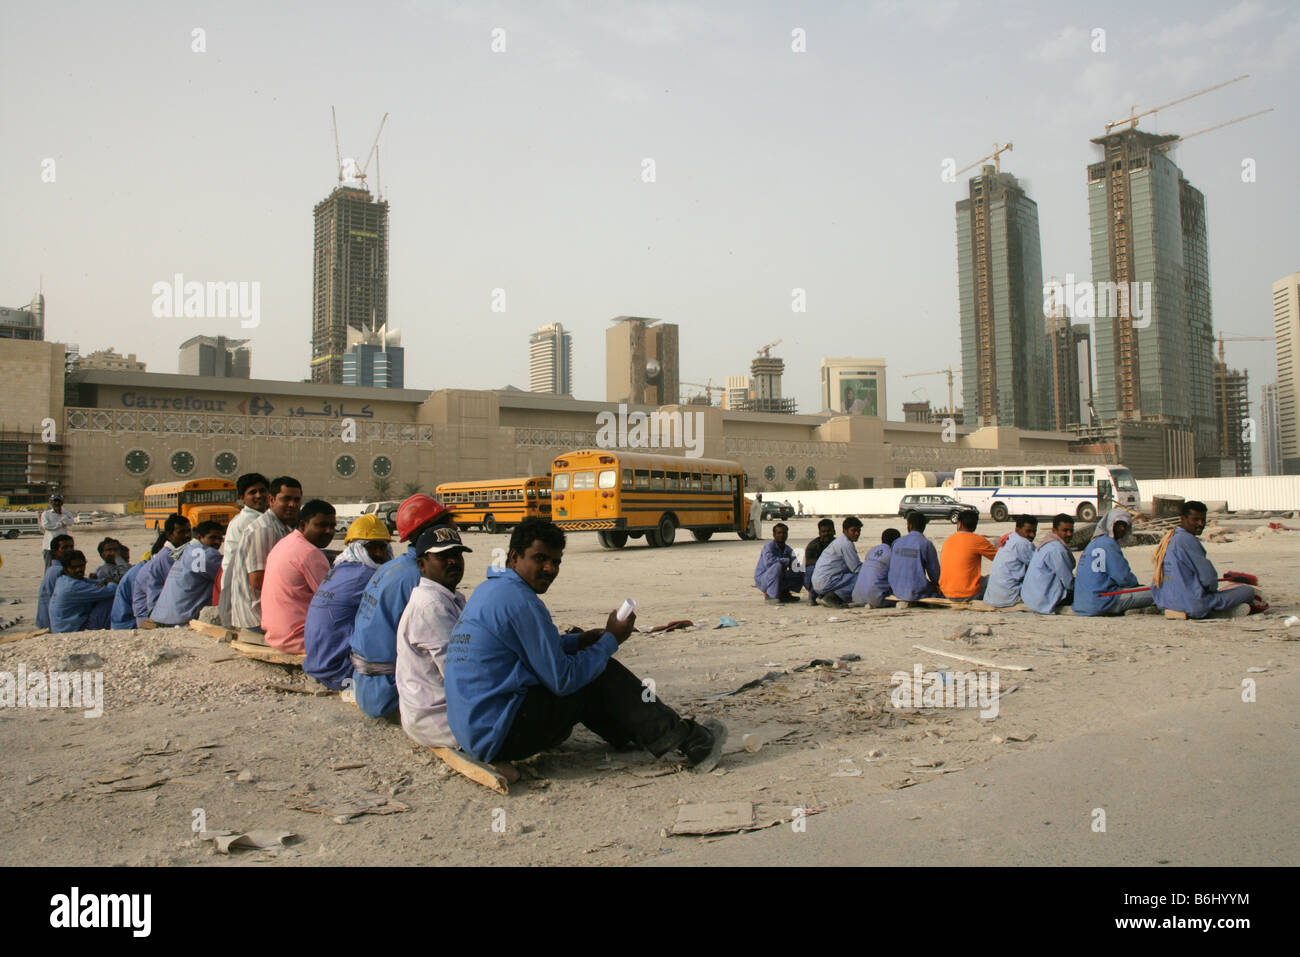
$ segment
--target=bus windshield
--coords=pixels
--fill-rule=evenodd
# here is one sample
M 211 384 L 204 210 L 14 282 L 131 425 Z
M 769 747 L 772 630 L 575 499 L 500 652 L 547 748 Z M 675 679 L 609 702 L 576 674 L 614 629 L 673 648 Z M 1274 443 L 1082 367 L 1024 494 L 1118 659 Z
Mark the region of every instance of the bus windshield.
M 237 494 L 236 489 L 212 489 L 187 491 L 182 493 L 180 504 L 234 504 L 237 500 Z
M 1126 469 L 1112 467 L 1110 471 L 1115 483 L 1117 489 L 1121 491 L 1132 492 L 1136 492 L 1138 488 L 1137 484 L 1131 472 Z

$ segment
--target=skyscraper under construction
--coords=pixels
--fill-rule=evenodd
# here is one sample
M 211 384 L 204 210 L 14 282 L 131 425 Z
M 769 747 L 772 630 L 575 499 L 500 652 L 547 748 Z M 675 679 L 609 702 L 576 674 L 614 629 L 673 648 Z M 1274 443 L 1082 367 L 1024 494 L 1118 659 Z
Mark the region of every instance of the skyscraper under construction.
M 1042 268 L 1037 206 L 1011 174 L 1003 174 L 991 163 L 969 181 L 967 198 L 956 203 L 956 213 L 964 409 L 966 422 L 1029 429 L 1053 429 L 1050 344 L 1044 324 Z
M 388 242 L 388 202 L 373 198 L 361 172 L 348 160 L 340 174 L 340 184 L 314 208 L 313 311 L 312 344 L 312 382 L 341 384 L 349 329 L 365 334 L 374 334 L 387 324 Z
M 1103 422 L 1148 424 L 1163 435 L 1165 474 L 1172 477 L 1197 475 L 1198 462 L 1208 462 L 1220 452 L 1215 403 L 1205 206 L 1204 195 L 1190 184 L 1166 152 L 1180 137 L 1170 134 L 1153 134 L 1131 127 L 1091 140 L 1103 150 L 1103 159 L 1087 167 L 1095 318 L 1094 346 L 1097 362 L 1096 411 Z

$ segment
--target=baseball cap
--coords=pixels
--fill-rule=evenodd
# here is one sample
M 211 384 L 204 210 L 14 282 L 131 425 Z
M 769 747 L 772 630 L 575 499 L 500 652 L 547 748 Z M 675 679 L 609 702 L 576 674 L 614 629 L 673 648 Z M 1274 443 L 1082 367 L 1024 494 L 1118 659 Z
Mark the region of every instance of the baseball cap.
M 415 546 L 417 556 L 431 552 L 438 553 L 458 549 L 468 552 L 473 550 L 464 544 L 457 529 L 444 526 L 436 526 L 426 530 L 418 539 Z
M 50 500 L 51 502 L 56 500 L 63 501 L 65 497 L 60 493 L 56 492 L 50 495 Z

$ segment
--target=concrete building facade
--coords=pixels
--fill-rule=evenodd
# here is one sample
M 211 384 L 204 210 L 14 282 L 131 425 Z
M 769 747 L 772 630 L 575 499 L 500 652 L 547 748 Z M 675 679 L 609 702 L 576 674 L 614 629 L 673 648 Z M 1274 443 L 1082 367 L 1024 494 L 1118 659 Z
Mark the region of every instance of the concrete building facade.
M 247 347 L 248 339 L 230 339 L 224 336 L 211 336 L 201 335 L 190 338 L 179 346 L 178 374 L 248 379 L 251 371 L 251 350 Z
M 45 297 L 39 292 L 27 306 L 18 308 L 0 307 L 0 339 L 17 339 L 31 341 L 40 341 L 44 339 L 45 316 Z
M 541 327 L 529 336 L 529 392 L 572 396 L 572 367 L 573 355 L 572 336 L 565 331 L 562 323 L 554 323 Z
M 1278 392 L 1276 383 L 1262 386 L 1259 422 L 1260 471 L 1256 474 L 1269 475 L 1284 475 L 1283 469 L 1278 420 Z
M 1277 417 L 1281 464 L 1281 474 L 1300 474 L 1300 271 L 1274 282 L 1272 289 L 1274 328 L 1277 372 L 1276 394 L 1277 398 Z
M 619 315 L 606 332 L 606 398 L 608 402 L 655 406 L 676 403 L 680 398 L 678 325 L 655 319 Z
M 884 418 L 887 414 L 886 379 L 886 364 L 884 359 L 860 358 L 824 358 L 821 362 L 821 411 L 873 416 Z

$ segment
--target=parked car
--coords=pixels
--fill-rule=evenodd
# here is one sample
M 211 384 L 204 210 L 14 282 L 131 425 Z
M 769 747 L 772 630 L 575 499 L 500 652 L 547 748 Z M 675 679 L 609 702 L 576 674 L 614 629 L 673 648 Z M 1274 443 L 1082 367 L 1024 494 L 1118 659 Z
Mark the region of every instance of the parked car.
M 90 512 L 80 512 L 75 515 L 74 522 L 75 525 L 88 525 L 93 523 L 94 519 Z
M 794 513 L 794 507 L 787 501 L 762 501 L 761 517 L 763 520 L 776 519 L 784 520 L 793 517 Z
M 910 494 L 902 496 L 898 513 L 900 517 L 905 517 L 909 512 L 917 511 L 929 518 L 946 518 L 955 525 L 961 513 L 967 510 L 974 511 L 973 507 L 963 504 L 949 494 Z
M 361 514 L 378 514 L 388 527 L 390 534 L 396 535 L 395 512 L 401 503 L 396 500 L 368 504 L 363 510 Z

